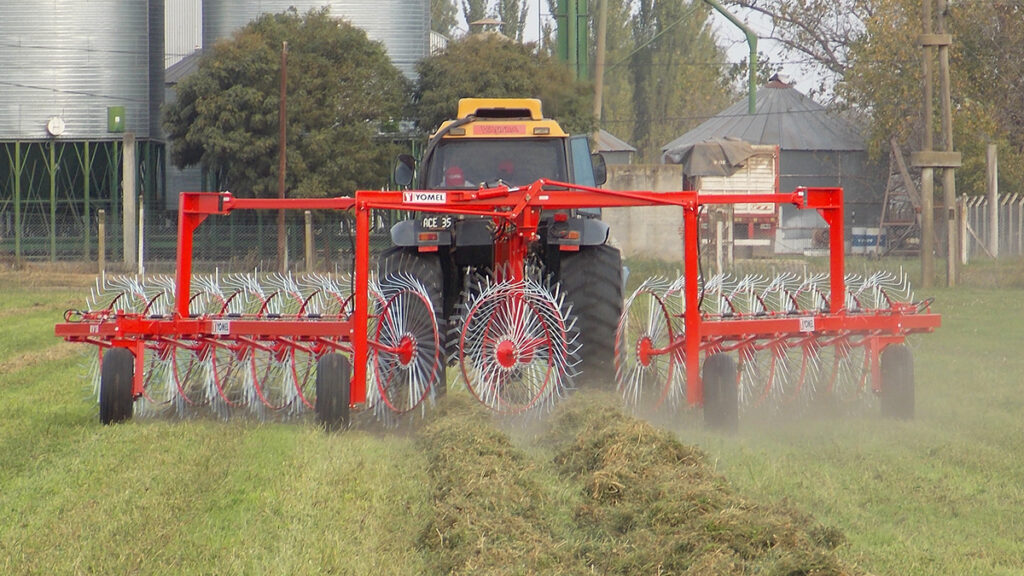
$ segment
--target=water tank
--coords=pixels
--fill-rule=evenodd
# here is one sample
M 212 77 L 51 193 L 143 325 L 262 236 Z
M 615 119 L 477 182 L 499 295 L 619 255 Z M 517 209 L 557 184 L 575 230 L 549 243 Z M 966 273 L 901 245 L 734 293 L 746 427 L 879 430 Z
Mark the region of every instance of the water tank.
M 130 131 L 143 139 L 158 135 L 159 109 L 163 94 L 163 72 L 164 0 L 125 1 L 121 0 L 57 0 L 42 2 L 19 0 L 0 0 L 0 140 L 46 139 L 57 134 L 64 139 L 97 140 L 120 138 L 118 131 Z
M 365 31 L 370 39 L 383 43 L 392 62 L 409 78 L 415 77 L 415 64 L 429 54 L 430 0 L 204 0 L 203 5 L 203 47 L 209 47 L 218 39 L 228 37 L 233 32 L 263 14 L 284 12 L 290 7 L 295 7 L 300 14 L 325 6 L 329 7 L 332 16 L 342 18 Z

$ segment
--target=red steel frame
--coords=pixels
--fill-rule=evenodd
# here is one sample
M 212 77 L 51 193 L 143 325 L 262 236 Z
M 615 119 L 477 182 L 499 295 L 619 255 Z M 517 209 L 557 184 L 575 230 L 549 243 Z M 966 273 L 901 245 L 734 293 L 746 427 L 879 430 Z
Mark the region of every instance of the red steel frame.
M 353 198 L 301 199 L 242 199 L 227 193 L 183 193 L 180 198 L 176 280 L 178 296 L 173 317 L 151 318 L 115 311 L 111 317 L 57 324 L 55 334 L 68 340 L 131 349 L 135 355 L 134 395 L 143 394 L 143 353 L 147 340 L 208 342 L 274 340 L 305 349 L 323 348 L 351 350 L 354 359 L 349 401 L 354 406 L 366 401 L 367 360 L 370 348 L 381 345 L 368 338 L 370 257 L 369 250 L 370 214 L 371 209 L 410 210 L 488 217 L 500 227 L 508 225 L 512 233 L 497 238 L 494 260 L 508 265 L 497 268 L 511 280 L 521 279 L 530 243 L 536 240 L 541 211 L 590 207 L 681 206 L 684 219 L 684 333 L 665 350 L 651 350 L 652 354 L 684 353 L 688 404 L 703 403 L 700 369 L 700 351 L 728 349 L 729 342 L 814 334 L 824 338 L 848 334 L 864 335 L 871 358 L 872 381 L 879 382 L 878 356 L 885 346 L 903 341 L 907 333 L 930 332 L 940 325 L 940 316 L 910 304 L 895 304 L 888 310 L 849 314 L 844 308 L 844 298 L 832 297 L 828 313 L 760 318 L 704 319 L 699 309 L 699 210 L 702 205 L 748 203 L 792 204 L 801 209 L 816 209 L 830 227 L 830 294 L 845 296 L 842 192 L 841 188 L 802 188 L 783 194 L 721 194 L 701 196 L 696 192 L 612 191 L 540 179 L 528 187 L 483 189 L 468 191 L 358 191 Z M 189 306 L 194 231 L 209 215 L 222 215 L 238 210 L 355 210 L 356 226 L 353 315 L 351 319 L 262 318 L 228 320 L 191 316 Z

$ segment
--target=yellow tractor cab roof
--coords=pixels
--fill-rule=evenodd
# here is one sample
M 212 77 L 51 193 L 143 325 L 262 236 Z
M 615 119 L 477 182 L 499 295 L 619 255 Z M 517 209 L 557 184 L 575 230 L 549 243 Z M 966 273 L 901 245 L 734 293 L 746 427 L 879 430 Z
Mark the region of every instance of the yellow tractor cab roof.
M 524 98 L 462 98 L 459 102 L 457 119 L 462 120 L 470 116 L 474 117 L 472 121 L 452 129 L 445 134 L 443 138 L 505 138 L 567 137 L 556 121 L 542 117 L 541 100 Z M 447 121 L 441 125 L 439 132 L 443 130 L 454 121 Z

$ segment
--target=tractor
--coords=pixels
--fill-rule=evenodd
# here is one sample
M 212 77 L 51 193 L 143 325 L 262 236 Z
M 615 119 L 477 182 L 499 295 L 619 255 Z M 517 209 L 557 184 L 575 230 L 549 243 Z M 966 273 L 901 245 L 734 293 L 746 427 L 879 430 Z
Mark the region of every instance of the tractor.
M 468 190 L 500 187 L 525 187 L 540 179 L 594 187 L 605 183 L 606 169 L 602 155 L 591 152 L 587 135 L 568 135 L 556 121 L 544 117 L 540 100 L 515 98 L 464 98 L 459 101 L 457 119 L 444 122 L 431 137 L 419 163 L 410 155 L 399 156 L 395 171 L 395 183 L 417 190 L 417 201 L 429 203 L 431 190 Z M 600 219 L 600 208 L 579 207 L 575 209 L 544 211 L 528 250 L 528 267 L 539 280 L 556 286 L 575 315 L 580 352 L 579 369 L 584 379 L 612 372 L 616 326 L 623 307 L 623 273 L 620 251 L 609 243 L 609 226 Z M 496 228 L 493 219 L 470 215 L 435 214 L 428 211 L 397 223 L 390 229 L 393 246 L 380 256 L 380 276 L 405 273 L 416 277 L 430 293 L 442 331 L 452 324 L 461 303 L 480 278 L 501 274 L 508 257 L 495 249 Z M 453 355 L 458 344 L 453 337 L 446 344 Z

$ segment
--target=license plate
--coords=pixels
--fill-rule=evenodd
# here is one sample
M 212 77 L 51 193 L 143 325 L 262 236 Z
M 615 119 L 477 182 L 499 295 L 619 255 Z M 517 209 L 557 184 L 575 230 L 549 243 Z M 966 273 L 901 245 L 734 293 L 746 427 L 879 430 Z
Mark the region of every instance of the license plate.
M 453 221 L 452 215 L 429 215 L 421 217 L 421 228 L 425 230 L 446 230 L 452 227 Z

